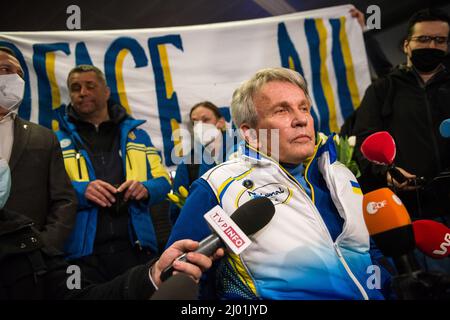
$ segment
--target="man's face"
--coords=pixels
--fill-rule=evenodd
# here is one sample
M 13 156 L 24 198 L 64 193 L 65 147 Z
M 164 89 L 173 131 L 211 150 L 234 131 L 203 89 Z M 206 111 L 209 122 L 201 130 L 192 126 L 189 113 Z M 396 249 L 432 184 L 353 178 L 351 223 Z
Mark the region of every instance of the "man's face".
M 19 76 L 23 78 L 23 72 L 19 62 L 16 58 L 3 51 L 0 51 L 0 75 L 14 74 L 18 74 Z M 8 113 L 8 110 L 0 106 L 0 115 L 2 115 Z
M 97 76 L 92 70 L 87 72 L 72 73 L 68 81 L 69 91 L 71 102 L 75 110 L 81 117 L 88 118 L 93 115 L 106 108 L 107 108 L 107 104 L 110 94 L 110 90 Z
M 23 78 L 23 72 L 19 62 L 16 58 L 3 51 L 0 51 L 0 75 L 9 74 L 17 74 L 21 77 Z
M 447 42 L 443 43 L 439 43 L 435 40 L 427 42 L 420 41 L 420 36 L 442 37 L 448 39 L 449 30 L 449 26 L 446 22 L 442 21 L 425 21 L 423 22 L 419 22 L 414 25 L 413 30 L 411 37 L 404 42 L 404 51 L 408 58 L 408 65 L 411 66 L 411 51 L 415 49 L 430 48 L 435 48 L 447 52 L 448 46 Z
M 260 129 L 267 129 L 268 133 L 267 146 L 262 145 L 263 151 L 266 147 L 269 152 L 272 148 L 271 143 L 271 137 L 275 132 L 270 129 L 278 129 L 279 139 L 279 161 L 284 163 L 295 164 L 299 164 L 309 157 L 313 155 L 315 143 L 314 123 L 310 111 L 310 103 L 302 89 L 292 83 L 279 81 L 271 81 L 264 85 L 253 97 L 253 102 L 255 106 L 258 118 L 258 122 L 256 127 L 257 135 Z M 264 144 L 265 139 L 260 139 L 259 142 Z

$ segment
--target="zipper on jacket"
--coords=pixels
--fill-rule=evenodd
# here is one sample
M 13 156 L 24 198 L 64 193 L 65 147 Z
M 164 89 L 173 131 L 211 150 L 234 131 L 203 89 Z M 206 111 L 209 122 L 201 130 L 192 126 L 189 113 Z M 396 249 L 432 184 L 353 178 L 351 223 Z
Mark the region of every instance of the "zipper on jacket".
M 355 284 L 359 290 L 365 300 L 369 300 L 369 298 L 365 290 L 351 270 L 343 256 L 341 252 L 337 243 L 334 243 L 333 245 L 336 252 L 341 262 L 346 270 L 348 274 Z
M 364 288 L 356 277 L 351 270 L 343 256 L 338 246 L 337 242 L 338 241 L 334 242 L 329 231 L 324 222 L 322 217 L 318 211 L 314 208 L 316 208 L 311 198 L 307 194 L 298 182 L 295 185 L 300 186 L 301 191 L 304 191 L 308 198 L 312 207 L 313 212 L 317 215 L 322 228 L 326 233 L 340 261 L 344 267 L 347 273 L 354 283 L 358 289 L 365 300 L 370 300 Z M 289 178 L 287 179 L 292 180 L 287 173 L 282 170 L 281 171 Z M 341 233 L 342 234 L 344 230 L 344 225 Z M 309 181 L 308 184 L 312 187 Z M 336 238 L 339 239 L 340 235 Z M 305 181 L 306 179 L 306 174 L 305 175 Z M 297 181 L 294 179 L 295 183 Z M 306 172 L 306 168 L 305 171 Z
M 430 125 L 430 131 L 433 149 L 434 149 L 434 156 L 436 157 L 437 165 L 437 169 L 438 173 L 442 171 L 442 167 L 441 158 L 436 137 L 433 131 L 433 119 L 428 98 L 428 94 L 425 86 L 423 89 L 424 90 L 425 98 L 425 103 L 427 111 L 428 120 Z
M 79 152 L 77 152 L 76 157 L 78 169 L 79 179 L 82 180 L 81 164 L 80 157 L 81 159 L 81 156 Z
M 313 206 L 313 210 L 316 214 L 318 217 L 318 219 L 321 224 L 322 228 L 326 233 L 340 261 L 344 267 L 347 272 L 348 275 L 354 283 L 360 292 L 364 299 L 365 300 L 369 300 L 369 298 L 364 288 L 356 277 L 351 270 L 346 261 L 338 246 L 337 242 L 338 241 L 334 242 L 328 229 L 321 215 L 318 211 L 315 206 Z M 344 228 L 340 234 L 337 239 L 342 235 Z M 310 202 L 314 205 L 314 203 Z
M 313 200 L 309 197 L 307 193 L 298 181 L 293 177 L 278 164 L 273 160 L 269 157 L 272 163 L 276 165 L 287 178 L 303 191 L 312 205 L 312 209 L 314 213 L 318 216 L 318 219 L 321 224 L 322 228 L 328 236 L 329 239 L 340 261 L 346 270 L 349 276 L 357 287 L 361 294 L 365 300 L 370 300 L 364 288 L 356 277 L 351 270 L 344 258 L 337 244 L 333 240 L 329 231 L 322 217 L 315 206 Z M 309 185 L 311 189 L 311 193 L 313 196 L 313 189 L 311 184 L 306 178 L 307 171 L 309 167 L 313 160 L 312 158 L 305 169 L 305 180 Z M 313 158 L 315 158 L 316 153 L 320 146 L 315 151 Z M 344 225 L 341 233 L 342 234 L 344 230 Z M 336 238 L 339 239 L 340 235 Z

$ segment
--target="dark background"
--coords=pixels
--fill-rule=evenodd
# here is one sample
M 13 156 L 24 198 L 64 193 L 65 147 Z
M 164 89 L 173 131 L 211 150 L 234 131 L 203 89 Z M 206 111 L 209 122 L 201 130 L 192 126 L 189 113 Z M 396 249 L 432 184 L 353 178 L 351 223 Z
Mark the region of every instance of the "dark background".
M 0 23 L 0 32 L 7 31 L 43 31 L 66 30 L 66 21 L 69 16 L 66 12 L 68 5 L 77 4 L 81 10 L 81 30 L 99 30 L 166 27 L 203 24 L 252 19 L 274 16 L 295 12 L 346 4 L 352 4 L 365 13 L 368 6 L 374 4 L 379 6 L 381 10 L 381 29 L 376 36 L 381 43 L 384 51 L 394 65 L 404 61 L 404 57 L 399 48 L 399 44 L 406 31 L 406 21 L 413 12 L 426 7 L 438 7 L 450 14 L 450 5 L 448 1 L 436 0 L 429 1 L 419 0 L 383 0 L 379 1 L 371 0 L 350 1 L 338 0 L 218 0 L 126 0 L 54 1 L 43 0 L 34 2 L 22 0 L 11 0 L 6 4 L 2 4 Z

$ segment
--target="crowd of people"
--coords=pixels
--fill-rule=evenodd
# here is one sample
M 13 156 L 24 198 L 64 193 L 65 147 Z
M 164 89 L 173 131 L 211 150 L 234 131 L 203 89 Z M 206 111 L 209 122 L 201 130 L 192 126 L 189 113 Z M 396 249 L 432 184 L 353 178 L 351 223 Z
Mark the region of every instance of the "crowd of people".
M 123 106 L 112 100 L 103 72 L 93 65 L 78 65 L 66 75 L 70 101 L 58 115 L 59 130 L 55 132 L 20 118 L 17 113 L 24 91 L 23 69 L 12 50 L 0 47 L 0 152 L 0 299 L 149 299 L 162 283 L 161 271 L 172 265 L 177 272 L 187 274 L 200 284 L 200 299 L 396 299 L 391 283 L 397 268 L 377 247 L 369 235 L 363 216 L 362 194 L 385 187 L 393 189 L 405 205 L 412 219 L 433 219 L 450 226 L 450 181 L 432 182 L 450 168 L 450 140 L 439 133 L 439 125 L 450 116 L 450 73 L 448 61 L 450 18 L 439 11 L 423 10 L 411 17 L 403 46 L 406 62 L 384 73 L 368 87 L 359 107 L 343 126 L 340 135 L 356 136 L 355 157 L 362 175 L 358 178 L 338 160 L 335 139 L 319 135 L 314 127 L 310 94 L 305 80 L 298 72 L 284 68 L 267 68 L 258 71 L 234 91 L 231 103 L 232 124 L 241 135 L 237 142 L 219 108 L 212 101 L 203 101 L 192 106 L 189 117 L 194 143 L 192 149 L 178 166 L 173 182 L 149 136 L 140 126 L 145 122 L 132 118 Z M 199 242 L 212 233 L 203 216 L 217 205 L 230 214 L 243 204 L 256 197 L 268 197 L 276 207 L 275 215 L 267 226 L 251 236 L 252 245 L 239 255 L 220 249 L 211 257 L 195 252 Z M 397 151 L 395 162 L 405 181 L 397 181 L 387 166 L 369 162 L 359 150 L 366 137 L 380 131 L 388 131 L 395 140 Z M 164 250 L 159 250 L 156 227 L 151 214 L 152 206 L 165 202 L 171 190 L 178 192 L 181 186 L 188 192 L 183 207 L 172 204 L 166 214 L 173 227 Z M 422 270 L 450 274 L 450 260 L 434 260 L 415 252 Z M 82 285 L 74 290 L 67 287 L 68 266 L 78 266 Z M 368 270 L 374 266 L 379 269 L 377 285 L 372 284 Z M 175 259 L 188 251 L 186 263 Z M 418 176 L 428 183 L 419 186 Z M 355 17 L 360 18 L 360 12 L 352 11 Z

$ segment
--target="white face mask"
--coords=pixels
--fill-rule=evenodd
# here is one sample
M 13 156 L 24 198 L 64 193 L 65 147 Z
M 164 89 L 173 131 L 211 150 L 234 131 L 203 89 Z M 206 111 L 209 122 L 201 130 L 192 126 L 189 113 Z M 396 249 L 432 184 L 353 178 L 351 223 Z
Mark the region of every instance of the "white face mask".
M 7 110 L 11 112 L 16 111 L 22 101 L 24 93 L 24 87 L 25 83 L 23 79 L 17 74 L 5 74 L 0 76 L 0 106 Z
M 194 136 L 194 140 L 198 142 L 204 146 L 205 147 L 212 143 L 215 139 L 215 138 L 221 134 L 220 130 L 216 128 L 216 126 L 212 124 L 204 123 L 200 121 L 195 123 L 193 128 Z
M 0 159 L 0 210 L 3 209 L 3 208 L 7 201 L 9 196 L 11 184 L 11 180 L 10 171 L 8 164 L 8 162 L 4 159 Z

